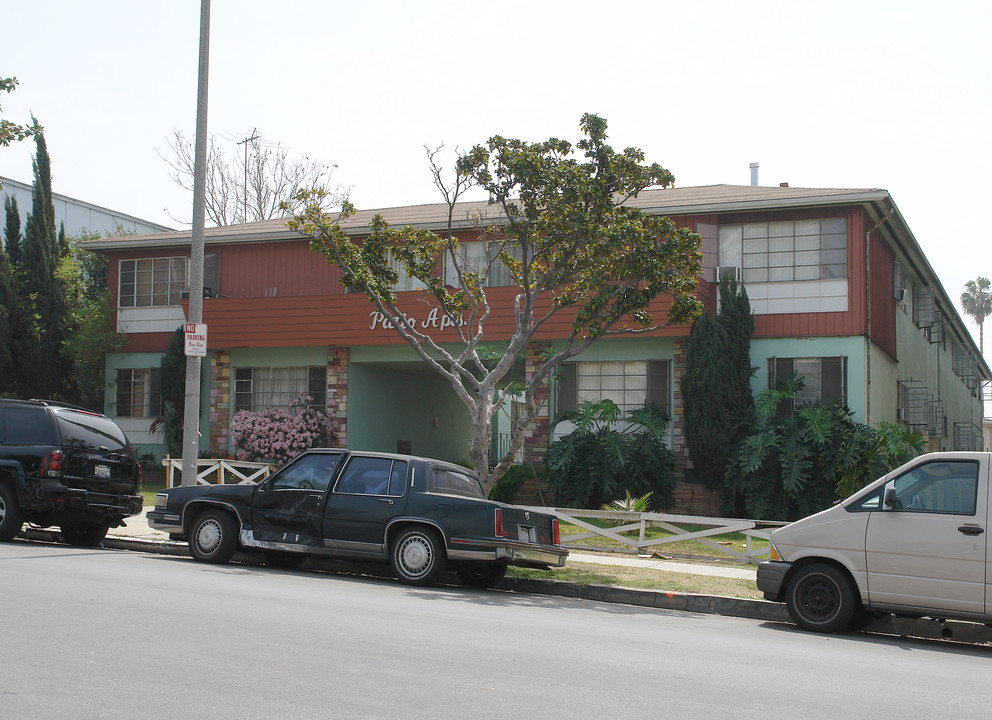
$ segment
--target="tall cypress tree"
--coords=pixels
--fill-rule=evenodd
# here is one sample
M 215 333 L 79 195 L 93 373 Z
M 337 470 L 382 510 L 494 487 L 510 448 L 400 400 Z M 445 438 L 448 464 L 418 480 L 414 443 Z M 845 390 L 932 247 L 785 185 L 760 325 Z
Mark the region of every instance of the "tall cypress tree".
M 754 402 L 749 382 L 755 370 L 750 364 L 750 339 L 754 331 L 754 322 L 745 288 L 730 277 L 720 282 L 720 311 L 715 317 L 705 314 L 696 319 L 691 331 L 681 385 L 685 413 L 685 431 L 687 447 L 698 480 L 710 487 L 720 487 L 730 456 L 754 424 Z
M 4 202 L 5 216 L 5 247 L 11 266 L 15 268 L 20 265 L 21 245 L 21 228 L 19 208 L 16 199 L 13 195 L 7 195 Z
M 17 358 L 20 368 L 19 377 L 22 383 L 22 393 L 36 397 L 55 398 L 60 396 L 65 379 L 61 371 L 61 319 L 60 308 L 64 306 L 63 293 L 55 273 L 60 256 L 54 218 L 52 195 L 50 161 L 43 132 L 35 135 L 37 150 L 33 163 L 34 179 L 32 198 L 32 211 L 27 220 L 22 250 L 22 266 L 20 295 L 34 321 L 25 340 L 25 349 Z

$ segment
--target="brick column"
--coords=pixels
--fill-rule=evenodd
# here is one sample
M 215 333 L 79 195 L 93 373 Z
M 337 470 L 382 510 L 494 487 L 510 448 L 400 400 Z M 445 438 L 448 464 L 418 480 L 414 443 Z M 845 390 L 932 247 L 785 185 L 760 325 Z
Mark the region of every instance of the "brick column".
M 534 463 L 543 465 L 549 443 L 550 399 L 550 385 L 546 382 L 535 391 L 535 399 L 538 405 L 538 414 L 531 422 L 525 434 L 524 453 L 524 460 L 526 464 Z M 525 357 L 525 382 L 529 382 L 543 363 L 542 356 L 549 346 L 544 343 L 535 343 L 528 347 Z
M 327 410 L 334 420 L 334 435 L 333 446 L 338 447 L 347 447 L 347 413 L 349 351 L 348 347 L 329 347 L 328 352 L 327 375 Z
M 220 458 L 225 457 L 230 453 L 228 447 L 231 399 L 230 374 L 230 352 L 226 350 L 211 351 L 210 360 L 209 443 L 209 450 L 212 457 Z
M 673 449 L 676 481 L 685 482 L 685 470 L 689 461 L 684 430 L 684 409 L 681 391 L 681 380 L 685 369 L 688 338 L 674 340 L 673 381 L 673 402 L 672 407 Z

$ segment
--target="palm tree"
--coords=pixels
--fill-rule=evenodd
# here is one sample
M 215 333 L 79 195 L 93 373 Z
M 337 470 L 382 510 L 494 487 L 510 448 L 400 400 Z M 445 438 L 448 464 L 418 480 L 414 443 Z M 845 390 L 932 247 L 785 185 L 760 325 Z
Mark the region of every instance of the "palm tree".
M 965 286 L 966 290 L 961 296 L 961 304 L 963 311 L 978 323 L 980 334 L 980 351 L 984 356 L 983 337 L 983 324 L 985 319 L 992 314 L 992 292 L 990 292 L 990 279 L 978 276 L 977 280 L 968 281 Z

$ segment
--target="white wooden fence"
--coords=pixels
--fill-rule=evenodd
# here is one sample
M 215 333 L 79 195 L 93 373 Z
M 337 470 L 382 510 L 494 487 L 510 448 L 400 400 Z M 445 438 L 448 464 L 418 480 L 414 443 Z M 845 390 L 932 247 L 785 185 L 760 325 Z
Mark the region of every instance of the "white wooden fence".
M 563 508 L 532 507 L 528 509 L 555 515 L 562 522 L 582 528 L 586 532 L 562 536 L 562 546 L 578 550 L 605 550 L 602 546 L 582 545 L 581 541 L 598 536 L 607 538 L 636 550 L 640 553 L 669 544 L 689 540 L 694 540 L 716 551 L 739 560 L 753 562 L 768 556 L 768 546 L 755 547 L 754 539 L 768 541 L 771 531 L 788 523 L 780 522 L 651 513 L 625 512 Z M 729 545 L 714 542 L 711 537 L 735 532 L 743 534 L 746 539 L 744 550 L 738 550 Z M 658 527 L 673 534 L 662 538 L 646 538 L 646 529 L 651 526 Z M 590 519 L 609 520 L 618 524 L 602 527 L 585 521 Z M 691 525 L 702 529 L 687 530 L 679 525 Z M 638 530 L 637 538 L 622 534 Z
M 267 477 L 272 473 L 272 467 L 268 464 L 233 460 L 229 459 L 197 459 L 197 484 L 254 484 Z M 162 462 L 166 469 L 166 488 L 175 487 L 174 477 L 182 475 L 182 458 L 172 458 L 167 456 Z

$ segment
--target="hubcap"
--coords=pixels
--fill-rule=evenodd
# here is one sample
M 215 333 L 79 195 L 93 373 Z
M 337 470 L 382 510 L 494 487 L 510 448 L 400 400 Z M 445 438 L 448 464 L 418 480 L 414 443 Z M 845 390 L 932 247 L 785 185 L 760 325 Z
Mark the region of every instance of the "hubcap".
M 0 523 L 2 523 L 6 514 L 6 506 L 3 498 L 0 496 Z
M 221 540 L 221 530 L 219 524 L 216 520 L 209 520 L 201 525 L 197 533 L 197 544 L 200 550 L 205 554 L 209 554 L 215 551 Z
M 400 549 L 399 556 L 400 562 L 405 572 L 411 576 L 419 576 L 424 574 L 430 567 L 432 560 L 432 554 L 430 545 L 424 538 L 417 536 L 406 539 Z

